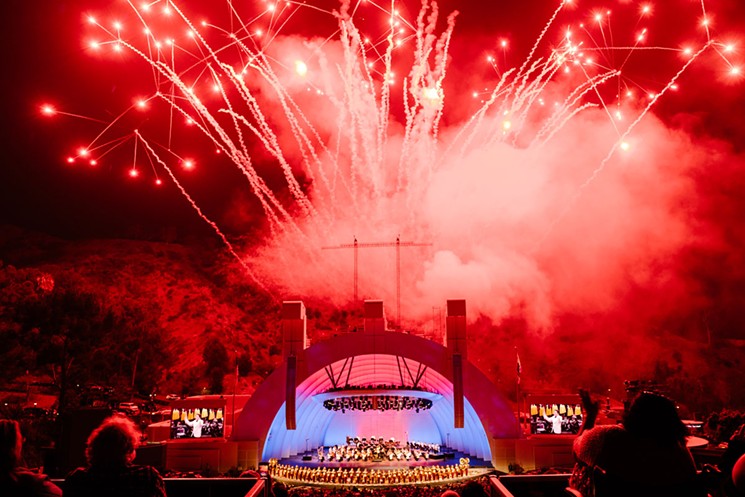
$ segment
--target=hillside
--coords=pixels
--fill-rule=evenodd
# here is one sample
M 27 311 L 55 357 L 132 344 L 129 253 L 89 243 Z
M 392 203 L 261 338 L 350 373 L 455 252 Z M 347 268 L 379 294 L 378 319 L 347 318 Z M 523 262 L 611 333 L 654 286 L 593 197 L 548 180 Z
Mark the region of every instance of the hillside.
M 133 385 L 140 391 L 197 393 L 207 388 L 231 393 L 235 380 L 235 363 L 239 363 L 239 391 L 250 394 L 257 383 L 280 362 L 279 296 L 269 296 L 257 290 L 220 248 L 121 239 L 68 241 L 7 226 L 0 230 L 0 323 L 8 348 L 0 365 L 22 375 L 25 368 L 60 379 L 65 356 L 72 365 L 68 372 L 81 382 Z M 745 382 L 741 374 L 745 348 L 735 341 L 704 341 L 684 338 L 668 331 L 651 333 L 645 330 L 618 332 L 624 323 L 609 325 L 607 316 L 563 316 L 555 331 L 538 336 L 518 316 L 495 323 L 487 316 L 473 316 L 469 331 L 469 358 L 502 388 L 505 394 L 514 398 L 516 348 L 522 357 L 522 389 L 571 391 L 583 385 L 622 399 L 624 379 L 645 378 L 657 381 L 684 404 L 699 412 L 724 406 L 745 407 Z M 361 325 L 359 309 L 334 307 L 326 303 L 303 298 L 308 308 L 310 342 L 314 342 Z M 412 331 L 442 342 L 442 328 L 432 322 Z M 68 329 L 82 324 L 89 338 Z
M 13 277 L 35 281 L 42 275 L 49 275 L 54 282 L 54 292 L 74 291 L 92 295 L 99 299 L 102 307 L 127 320 L 127 315 L 138 314 L 161 338 L 157 352 L 166 366 L 157 382 L 159 391 L 183 390 L 187 384 L 189 389 L 196 388 L 203 376 L 199 370 L 204 367 L 204 345 L 215 340 L 225 346 L 230 364 L 234 364 L 236 354 L 248 353 L 254 370 L 265 374 L 276 363 L 277 321 L 266 317 L 278 311 L 275 303 L 253 292 L 251 288 L 228 282 L 230 278 L 218 271 L 218 261 L 203 248 L 191 248 L 173 244 L 123 240 L 100 240 L 71 242 L 5 228 L 0 244 L 6 285 L 4 291 L 6 301 L 10 290 L 6 283 Z

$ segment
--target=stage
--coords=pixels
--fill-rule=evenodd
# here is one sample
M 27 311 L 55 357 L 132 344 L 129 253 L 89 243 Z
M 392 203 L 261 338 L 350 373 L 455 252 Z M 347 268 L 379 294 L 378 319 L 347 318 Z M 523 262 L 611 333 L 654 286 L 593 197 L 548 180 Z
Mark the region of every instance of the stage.
M 379 487 L 402 485 L 444 485 L 483 476 L 494 472 L 494 468 L 486 461 L 476 458 L 471 458 L 460 452 L 448 450 L 426 460 L 377 460 L 319 461 L 315 451 L 310 451 L 277 461 L 270 461 L 268 471 L 274 479 L 289 485 Z
M 390 481 L 387 483 L 363 483 L 351 481 L 342 483 L 312 482 L 290 479 L 277 476 L 271 478 L 288 486 L 296 486 L 326 488 L 350 487 L 363 488 L 374 488 L 397 487 L 403 485 L 438 486 L 445 486 L 470 480 L 496 473 L 494 469 L 480 468 L 471 468 L 465 476 L 453 478 L 437 480 L 419 481 Z

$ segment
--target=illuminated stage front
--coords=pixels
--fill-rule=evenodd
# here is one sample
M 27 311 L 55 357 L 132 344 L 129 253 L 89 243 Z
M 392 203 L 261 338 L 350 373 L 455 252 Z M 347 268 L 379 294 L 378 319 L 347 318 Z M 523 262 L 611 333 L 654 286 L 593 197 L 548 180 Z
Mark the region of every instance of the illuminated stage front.
M 317 371 L 297 387 L 297 430 L 286 430 L 284 404 L 277 412 L 272 422 L 261 459 L 285 458 L 297 453 L 320 446 L 344 445 L 347 436 L 369 437 L 373 436 L 404 441 L 413 440 L 449 446 L 483 459 L 490 459 L 491 455 L 486 433 L 471 403 L 465 399 L 465 428 L 455 430 L 453 423 L 452 385 L 449 380 L 440 373 L 428 368 L 421 378 L 420 385 L 426 390 L 437 392 L 437 399 L 429 410 L 418 412 L 411 410 L 381 410 L 336 412 L 327 410 L 319 399 L 324 398 L 324 392 L 332 386 L 325 369 Z M 399 366 L 401 362 L 400 356 L 376 354 L 354 356 L 349 382 L 356 385 L 383 384 L 394 384 L 401 381 Z M 348 369 L 351 360 L 344 359 L 328 365 L 333 372 L 347 373 L 343 367 L 346 360 Z M 396 389 L 381 390 L 380 395 L 397 395 Z M 407 361 L 411 369 L 411 358 Z
M 362 465 L 343 467 L 309 466 L 301 464 L 284 464 L 272 459 L 267 469 L 273 478 L 290 484 L 331 485 L 379 486 L 421 484 L 435 484 L 451 483 L 485 474 L 490 471 L 485 468 L 471 468 L 467 458 L 461 458 L 458 462 L 447 464 L 424 464 L 412 466 L 379 468 Z
M 294 301 L 283 305 L 283 362 L 268 376 L 248 399 L 234 406 L 225 418 L 227 441 L 172 440 L 166 446 L 166 466 L 178 470 L 192 470 L 207 466 L 223 471 L 233 467 L 273 470 L 276 477 L 294 483 L 395 485 L 403 483 L 447 482 L 475 476 L 495 469 L 507 472 L 511 464 L 520 464 L 523 468 L 558 467 L 574 464 L 571 450 L 574 434 L 522 436 L 513 407 L 491 381 L 467 359 L 465 301 L 448 301 L 446 346 L 417 335 L 387 330 L 380 301 L 365 301 L 365 326 L 363 332 L 348 332 L 308 347 L 305 332 L 305 313 L 303 303 Z M 563 410 L 577 417 L 576 395 L 561 402 L 556 397 L 535 399 L 535 411 Z M 375 453 L 374 443 L 394 450 Z M 166 439 L 171 425 L 167 420 L 163 424 Z
M 279 367 L 263 382 L 245 405 L 235 425 L 231 440 L 240 443 L 253 442 L 260 461 L 285 460 L 300 454 L 312 453 L 319 447 L 329 447 L 346 444 L 347 437 L 372 437 L 437 444 L 453 452 L 487 461 L 493 461 L 492 445 L 500 439 L 517 439 L 520 431 L 512 407 L 492 383 L 474 366 L 464 360 L 462 367 L 463 397 L 463 427 L 456 428 L 455 414 L 452 352 L 442 345 L 418 336 L 386 330 L 380 334 L 348 333 L 299 351 L 296 356 L 295 427 L 288 430 L 285 396 L 286 392 L 287 367 Z M 431 402 L 431 407 L 424 409 L 345 409 L 331 410 L 323 405 L 325 400 L 363 397 L 425 399 Z

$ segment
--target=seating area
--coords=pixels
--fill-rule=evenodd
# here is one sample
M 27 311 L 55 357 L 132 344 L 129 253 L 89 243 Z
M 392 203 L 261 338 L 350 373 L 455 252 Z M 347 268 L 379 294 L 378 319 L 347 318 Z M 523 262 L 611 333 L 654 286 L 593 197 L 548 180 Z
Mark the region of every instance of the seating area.
M 248 478 L 210 478 L 195 477 L 191 478 L 164 478 L 165 487 L 168 497 L 265 497 L 269 497 L 269 479 L 260 477 Z M 64 491 L 66 482 L 62 479 L 51 480 Z
M 338 488 L 306 487 L 293 487 L 286 490 L 289 497 L 345 497 L 349 496 L 360 497 L 374 497 L 378 496 L 393 497 L 440 497 L 446 494 L 446 492 L 453 492 L 457 495 L 463 495 L 464 483 L 457 483 L 444 486 L 440 485 L 432 486 L 399 486 L 394 488 L 390 488 L 382 491 L 370 488 L 356 488 L 352 489 Z M 478 482 L 482 488 L 482 496 L 490 495 L 489 486 L 489 482 L 485 479 L 478 480 Z M 279 492 L 274 494 L 278 496 Z
M 666 497 L 725 496 L 729 494 L 719 492 L 722 482 L 717 478 L 709 478 L 708 472 L 700 472 L 697 484 L 676 485 L 672 486 L 636 485 L 609 476 L 600 468 L 594 468 L 593 477 L 593 488 L 594 496 L 601 497 Z M 489 477 L 493 497 L 593 497 L 569 487 L 571 473 L 556 473 L 554 474 L 507 475 Z
M 269 488 L 267 479 L 257 478 L 166 478 L 165 480 L 167 495 L 170 497 L 202 497 L 209 496 L 232 497 L 260 497 L 269 496 L 268 492 Z
M 503 475 L 498 477 L 493 476 L 488 479 L 492 497 L 568 497 L 573 495 L 576 497 L 581 497 L 581 494 L 572 494 L 568 489 L 570 473 L 557 473 L 555 474 L 517 475 Z

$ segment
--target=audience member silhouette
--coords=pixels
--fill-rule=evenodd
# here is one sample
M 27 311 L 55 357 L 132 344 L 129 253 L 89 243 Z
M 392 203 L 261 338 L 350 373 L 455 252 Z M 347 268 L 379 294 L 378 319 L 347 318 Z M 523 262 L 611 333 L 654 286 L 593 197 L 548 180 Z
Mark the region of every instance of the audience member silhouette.
M 470 481 L 461 488 L 460 494 L 461 497 L 488 497 L 487 493 L 483 486 L 477 481 Z
M 732 488 L 731 497 L 745 497 L 745 455 L 742 455 L 735 463 L 731 472 Z
M 580 391 L 586 419 L 574 444 L 576 464 L 570 483 L 572 487 L 587 495 L 593 492 L 596 497 L 620 496 L 651 497 L 692 497 L 705 496 L 706 492 L 699 483 L 693 459 L 686 446 L 687 429 L 679 418 L 675 404 L 669 399 L 656 393 L 642 392 L 633 400 L 624 416 L 623 425 L 594 426 L 599 410 L 599 404 L 591 400 L 588 392 Z
M 22 444 L 23 440 L 18 422 L 13 420 L 0 420 L 0 494 L 4 497 L 57 497 L 62 495 L 61 489 L 49 481 L 45 475 L 34 473 L 21 466 L 22 456 Z
M 113 416 L 104 420 L 102 424 L 92 432 L 87 442 L 86 454 L 89 467 L 76 469 L 69 474 L 64 485 L 65 497 L 91 497 L 95 496 L 114 497 L 166 497 L 163 479 L 158 471 L 149 466 L 134 465 L 133 462 L 140 435 L 134 423 L 124 416 Z
M 745 424 L 743 424 L 733 433 L 728 442 L 727 447 L 721 457 L 717 465 L 718 469 L 721 471 L 722 487 L 723 492 L 728 496 L 745 496 L 745 488 L 741 488 L 739 492 L 734 483 L 734 470 L 736 463 L 740 460 L 745 453 Z M 745 487 L 745 480 L 741 483 Z
M 281 482 L 273 482 L 271 489 L 271 493 L 272 497 L 288 497 L 289 493 L 287 487 Z

